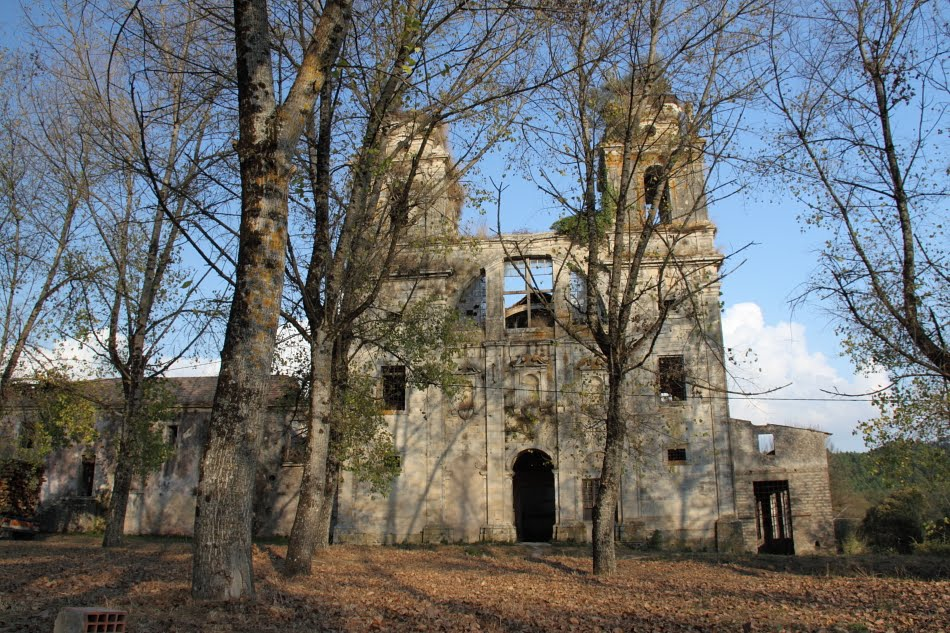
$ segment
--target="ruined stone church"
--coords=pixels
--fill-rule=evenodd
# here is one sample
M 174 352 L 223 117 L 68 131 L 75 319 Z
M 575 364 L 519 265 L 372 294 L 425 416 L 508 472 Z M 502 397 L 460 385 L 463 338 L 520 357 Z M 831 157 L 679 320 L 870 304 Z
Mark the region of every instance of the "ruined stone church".
M 335 508 L 334 542 L 384 543 L 589 540 L 604 441 L 597 420 L 606 379 L 603 365 L 584 342 L 584 280 L 571 239 L 559 232 L 462 238 L 459 233 L 461 201 L 453 188 L 441 188 L 442 193 L 420 206 L 408 237 L 415 243 L 440 242 L 440 249 L 409 248 L 389 280 L 381 301 L 399 305 L 410 294 L 456 306 L 474 333 L 459 354 L 457 373 L 463 387 L 450 397 L 435 388 L 411 389 L 406 367 L 383 355 L 369 359 L 378 372 L 379 393 L 402 468 L 387 495 L 376 493 L 345 472 Z M 718 270 L 724 258 L 714 245 L 716 228 L 706 213 L 702 156 L 669 175 L 657 174 L 663 142 L 639 156 L 630 181 L 640 205 L 659 202 L 659 226 L 652 239 L 644 275 L 654 275 L 659 289 L 667 250 L 675 247 L 677 266 L 706 280 L 688 294 L 655 295 L 638 309 L 668 312 L 644 366 L 631 373 L 624 404 L 630 416 L 630 436 L 615 522 L 618 541 L 675 548 L 802 553 L 833 547 L 832 519 L 824 432 L 783 426 L 754 424 L 730 418 L 720 319 Z M 166 428 L 166 437 L 177 449 L 163 469 L 137 484 L 129 503 L 127 533 L 189 534 L 192 529 L 200 452 L 214 389 L 214 378 L 172 379 L 180 413 Z M 301 468 L 296 457 L 296 423 L 290 383 L 274 378 L 257 489 L 255 525 L 260 534 L 288 534 L 292 523 Z M 63 450 L 49 464 L 42 498 L 58 527 L 66 527 L 100 489 L 108 489 L 109 467 L 101 446 Z M 672 134 L 684 107 L 674 98 L 661 99 L 652 135 Z M 427 151 L 424 176 L 435 183 L 446 178 L 452 162 L 444 143 Z M 607 175 L 616 187 L 620 181 L 618 147 L 603 146 Z

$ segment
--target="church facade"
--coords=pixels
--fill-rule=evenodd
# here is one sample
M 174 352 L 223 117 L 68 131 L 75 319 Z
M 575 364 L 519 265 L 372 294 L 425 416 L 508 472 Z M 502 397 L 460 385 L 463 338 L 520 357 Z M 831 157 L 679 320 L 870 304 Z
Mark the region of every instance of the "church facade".
M 570 236 L 555 232 L 479 238 L 459 235 L 460 201 L 446 190 L 421 208 L 408 238 L 416 245 L 439 243 L 439 248 L 408 245 L 381 296 L 381 308 L 431 299 L 458 309 L 472 334 L 457 356 L 459 390 L 450 397 L 437 388 L 410 389 L 405 365 L 383 354 L 366 359 L 377 371 L 383 411 L 400 457 L 401 472 L 387 494 L 377 493 L 345 471 L 335 510 L 333 541 L 367 543 L 589 540 L 603 454 L 603 401 L 607 377 L 583 320 L 585 259 Z M 806 553 L 833 547 L 832 516 L 824 432 L 776 425 L 760 426 L 730 418 L 721 330 L 718 274 L 723 258 L 714 244 L 716 229 L 705 208 L 702 159 L 698 156 L 666 179 L 665 192 L 658 196 L 654 156 L 645 151 L 628 182 L 640 192 L 630 199 L 661 204 L 641 275 L 653 277 L 656 291 L 638 305 L 641 315 L 665 314 L 642 365 L 630 373 L 623 396 L 629 436 L 615 522 L 618 541 L 676 548 Z M 131 533 L 189 534 L 192 527 L 200 452 L 213 391 L 213 379 L 171 379 L 174 390 L 189 394 L 168 434 L 177 451 L 163 470 L 142 481 L 133 492 L 126 529 Z M 293 457 L 294 411 L 286 384 L 272 394 L 257 489 L 255 526 L 259 534 L 287 534 L 292 523 L 301 468 Z M 47 507 L 108 488 L 108 465 L 95 469 L 95 449 L 59 454 L 50 466 L 43 494 Z M 424 172 L 431 183 L 447 179 L 451 161 L 445 145 L 428 151 Z M 685 290 L 682 282 L 661 293 L 674 250 L 676 269 L 699 281 Z M 684 107 L 673 98 L 662 102 L 657 120 L 672 126 Z M 607 171 L 615 184 L 620 181 L 618 150 L 608 145 L 603 148 Z M 674 133 L 660 126 L 659 136 Z

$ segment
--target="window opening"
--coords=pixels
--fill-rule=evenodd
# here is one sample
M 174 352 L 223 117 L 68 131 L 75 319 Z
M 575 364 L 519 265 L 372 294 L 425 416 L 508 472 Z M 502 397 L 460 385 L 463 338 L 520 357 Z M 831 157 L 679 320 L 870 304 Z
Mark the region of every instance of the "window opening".
M 660 357 L 658 363 L 658 386 L 661 402 L 685 401 L 687 396 L 685 364 L 682 356 L 670 356 L 668 357 Z
M 571 271 L 569 279 L 568 301 L 573 324 L 584 324 L 587 320 L 587 281 L 585 276 L 575 271 Z M 606 321 L 606 310 L 597 296 L 598 302 L 597 308 L 599 317 L 602 321 Z
M 79 495 L 89 497 L 94 496 L 95 464 L 95 454 L 87 454 L 82 457 L 81 465 Z
M 166 425 L 164 429 L 164 440 L 165 444 L 175 450 L 178 444 L 179 429 L 178 425 Z M 165 461 L 162 468 L 162 477 L 167 478 L 173 473 L 175 464 L 175 455 L 173 452 Z
M 582 480 L 583 519 L 586 521 L 592 520 L 593 516 L 593 511 L 597 501 L 600 482 L 600 478 L 587 478 Z
M 661 224 L 669 224 L 672 220 L 670 200 L 669 183 L 668 179 L 664 177 L 663 168 L 659 165 L 654 165 L 646 170 L 644 174 L 644 187 L 646 207 L 648 212 L 656 211 L 657 222 Z M 658 204 L 659 208 L 654 207 Z
M 774 434 L 758 434 L 758 449 L 761 454 L 770 455 L 775 455 L 774 440 Z
M 551 307 L 553 296 L 553 268 L 550 259 L 534 258 L 506 261 L 504 269 L 504 297 L 506 328 L 511 329 L 538 327 L 553 327 L 554 319 Z
M 406 367 L 402 365 L 397 365 L 393 366 L 382 366 L 382 373 L 383 401 L 385 410 L 404 411 L 406 407 Z
M 309 435 L 308 424 L 302 420 L 292 420 L 288 426 L 286 435 L 283 462 L 293 464 L 301 464 L 305 462 L 307 444 Z
M 586 320 L 587 293 L 586 284 L 586 279 L 579 273 L 571 270 L 569 278 L 569 305 L 572 323 L 577 324 L 583 324 Z
M 794 555 L 794 545 L 792 527 L 792 516 L 789 487 L 787 479 L 780 481 L 763 481 L 753 482 L 753 489 L 755 500 L 756 524 L 759 553 Z
M 486 290 L 485 271 L 481 270 L 479 276 L 473 279 L 461 296 L 458 306 L 459 313 L 464 318 L 468 318 L 473 319 L 479 326 L 484 325 L 486 313 Z
M 668 462 L 673 463 L 684 463 L 687 461 L 687 457 L 686 448 L 673 448 L 667 450 L 667 456 Z

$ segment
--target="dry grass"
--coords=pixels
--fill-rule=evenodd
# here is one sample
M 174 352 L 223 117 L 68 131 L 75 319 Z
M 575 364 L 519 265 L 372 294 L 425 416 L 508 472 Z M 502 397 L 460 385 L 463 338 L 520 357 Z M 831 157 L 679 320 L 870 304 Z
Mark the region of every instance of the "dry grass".
M 96 537 L 54 536 L 32 542 L 0 540 L 0 630 L 49 632 L 60 607 L 101 605 L 130 611 L 130 632 L 333 631 L 695 631 L 949 631 L 950 581 L 920 579 L 925 576 L 946 578 L 948 569 L 904 559 L 904 564 L 836 558 L 724 558 L 713 555 L 664 556 L 631 553 L 621 561 L 619 573 L 607 582 L 592 577 L 584 548 L 512 546 L 449 546 L 432 549 L 334 547 L 316 563 L 313 577 L 288 580 L 279 575 L 283 546 L 271 545 L 256 548 L 257 600 L 223 604 L 193 602 L 189 595 L 190 545 L 183 541 L 133 539 L 123 550 L 102 551 Z

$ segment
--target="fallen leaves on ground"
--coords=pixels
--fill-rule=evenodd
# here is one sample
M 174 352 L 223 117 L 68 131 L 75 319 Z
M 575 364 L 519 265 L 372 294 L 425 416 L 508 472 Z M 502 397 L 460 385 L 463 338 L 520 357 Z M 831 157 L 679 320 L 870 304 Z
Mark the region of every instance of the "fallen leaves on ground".
M 662 633 L 708 631 L 949 632 L 950 580 L 919 580 L 898 564 L 885 577 L 836 557 L 785 559 L 766 557 L 727 558 L 714 555 L 669 556 L 628 553 L 619 563 L 618 573 L 605 581 L 590 574 L 589 549 L 545 546 L 449 546 L 426 548 L 335 546 L 318 557 L 311 576 L 288 579 L 279 573 L 285 548 L 277 545 L 255 546 L 256 599 L 227 603 L 193 602 L 189 595 L 191 551 L 187 540 L 131 539 L 124 549 L 103 550 L 93 536 L 51 536 L 37 541 L 0 541 L 0 631 L 49 632 L 60 609 L 66 606 L 101 606 L 129 611 L 129 633 L 169 632 L 424 631 L 596 631 L 611 633 L 630 631 Z M 946 569 L 935 574 L 946 579 Z

